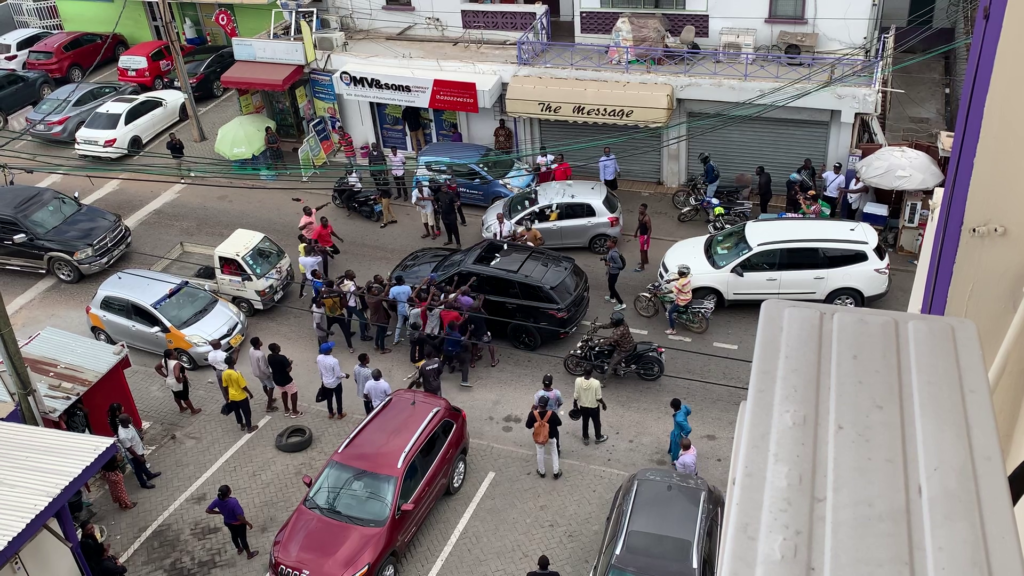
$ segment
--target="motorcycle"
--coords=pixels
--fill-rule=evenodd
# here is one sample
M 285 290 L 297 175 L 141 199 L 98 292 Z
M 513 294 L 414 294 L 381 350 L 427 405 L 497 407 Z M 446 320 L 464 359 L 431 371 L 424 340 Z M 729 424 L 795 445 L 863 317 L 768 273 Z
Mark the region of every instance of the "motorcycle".
M 348 183 L 346 178 L 340 178 L 335 182 L 332 194 L 332 201 L 335 206 L 354 212 L 374 222 L 379 222 L 382 218 L 383 208 L 377 190 L 359 190 L 349 196 L 346 204 L 344 195 L 353 189 Z
M 711 235 L 717 234 L 727 229 L 740 224 L 746 221 L 746 218 L 742 219 L 733 215 L 728 215 L 716 211 L 710 220 L 707 229 Z
M 642 316 L 649 318 L 653 317 L 660 312 L 667 312 L 667 308 L 674 302 L 675 297 L 666 284 L 660 281 L 655 281 L 647 286 L 646 291 L 636 296 L 633 303 L 636 311 Z M 715 308 L 716 304 L 714 300 L 704 300 L 696 299 L 691 301 L 689 305 L 676 312 L 676 320 L 689 330 L 699 334 L 706 332 L 710 324 L 710 317 Z
M 722 200 L 717 197 L 711 198 L 705 197 L 702 192 L 698 191 L 689 198 L 690 205 L 681 211 L 678 217 L 679 222 L 686 222 L 695 218 L 701 210 L 710 215 L 717 212 L 719 208 L 726 214 L 743 221 L 749 220 L 752 203 L 748 201 L 736 200 Z
M 575 349 L 565 356 L 563 364 L 567 372 L 575 376 L 581 376 L 586 366 L 591 365 L 595 372 L 603 375 L 610 371 L 609 363 L 615 350 L 614 345 L 598 345 L 601 339 L 596 336 L 598 321 L 596 317 L 591 328 L 583 337 Z M 665 372 L 664 349 L 651 342 L 637 342 L 634 350 L 622 358 L 621 375 L 636 373 L 639 378 L 646 381 L 658 380 Z
M 678 190 L 673 194 L 672 201 L 674 206 L 678 209 L 683 210 L 703 200 L 706 195 L 706 185 L 702 176 L 693 175 L 686 180 L 685 188 Z M 743 201 L 743 192 L 748 189 L 744 187 L 732 187 L 726 188 L 719 186 L 714 197 L 724 201 Z M 692 202 L 691 198 L 696 196 L 700 198 L 697 202 Z

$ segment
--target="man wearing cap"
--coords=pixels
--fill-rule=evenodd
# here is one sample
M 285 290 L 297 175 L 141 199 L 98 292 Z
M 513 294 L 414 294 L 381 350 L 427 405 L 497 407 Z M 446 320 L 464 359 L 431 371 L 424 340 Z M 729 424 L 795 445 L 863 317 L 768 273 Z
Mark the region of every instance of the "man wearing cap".
M 551 374 L 547 374 L 543 377 L 542 384 L 543 388 L 534 394 L 533 410 L 538 410 L 540 398 L 545 395 L 548 399 L 548 407 L 552 410 L 558 411 L 563 406 L 563 399 L 559 390 L 553 388 L 553 378 Z
M 326 399 L 330 420 L 335 418 L 334 404 L 336 400 L 338 410 L 337 411 L 339 420 L 347 416 L 347 413 L 342 410 L 342 390 L 341 381 L 349 376 L 342 372 L 339 361 L 331 355 L 334 347 L 334 342 L 326 342 L 320 345 L 317 363 L 322 381 L 322 385 L 326 392 Z
M 825 172 L 824 165 L 822 167 L 822 176 L 825 186 L 823 197 L 824 202 L 828 204 L 830 208 L 830 218 L 835 218 L 838 211 L 839 198 L 841 189 L 845 188 L 846 184 L 845 175 L 841 173 L 843 165 L 836 161 L 831 172 Z
M 545 446 L 550 447 L 553 473 L 553 479 L 558 480 L 562 475 L 559 465 L 558 453 L 559 439 L 558 428 L 562 423 L 556 410 L 548 410 L 548 396 L 541 396 L 538 400 L 538 406 L 536 410 L 531 410 L 526 421 L 527 429 L 533 429 L 538 422 L 546 422 L 548 429 L 548 440 L 546 444 L 535 444 L 537 448 L 537 474 L 542 478 L 546 477 L 545 458 Z

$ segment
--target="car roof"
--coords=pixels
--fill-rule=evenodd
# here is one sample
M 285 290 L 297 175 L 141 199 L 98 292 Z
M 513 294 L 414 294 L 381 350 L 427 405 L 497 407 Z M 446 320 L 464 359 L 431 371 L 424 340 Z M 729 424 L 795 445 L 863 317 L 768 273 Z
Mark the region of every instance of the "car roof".
M 125 297 L 151 304 L 168 294 L 169 290 L 186 280 L 176 276 L 144 269 L 127 269 L 114 274 L 106 279 L 97 290 L 97 294 L 103 293 Z
M 131 47 L 123 53 L 123 55 L 136 56 L 147 56 L 154 50 L 160 47 L 167 46 L 168 42 L 164 40 L 151 40 L 139 43 Z
M 582 200 L 602 200 L 607 193 L 607 187 L 601 182 L 581 181 L 555 181 L 541 184 L 536 187 L 537 200 L 541 204 L 547 204 L 559 201 Z
M 470 162 L 474 161 L 478 159 L 491 149 L 484 145 L 469 143 L 435 142 L 428 145 L 422 149 L 418 156 L 424 160 L 437 159 L 459 159 Z
M 63 99 L 69 97 L 69 95 L 78 95 L 100 86 L 117 86 L 116 83 L 104 83 L 84 82 L 66 84 L 55 89 L 46 99 Z
M 204 45 L 196 48 L 187 54 L 182 55 L 185 60 L 199 60 L 198 56 L 211 57 L 225 50 L 229 50 L 233 47 L 225 45 Z
M 26 185 L 14 185 L 12 186 L 0 187 L 0 212 L 7 214 L 22 214 L 33 207 L 51 199 L 56 194 L 61 194 L 53 189 Z
M 0 36 L 0 42 L 5 43 L 15 42 L 31 35 L 41 32 L 45 32 L 45 30 L 33 28 L 20 28 L 4 34 Z
M 98 113 L 103 113 L 120 114 L 133 104 L 146 97 L 142 96 L 125 95 L 116 97 L 100 106 L 96 111 Z
M 494 275 L 501 273 L 516 276 L 517 280 L 529 280 L 545 286 L 555 286 L 572 271 L 575 261 L 570 257 L 546 249 L 532 247 L 522 244 L 493 240 L 484 240 L 471 248 L 464 265 L 465 268 L 474 269 L 480 273 Z
M 31 48 L 36 49 L 49 49 L 57 46 L 67 40 L 86 34 L 85 32 L 73 32 L 63 31 L 61 32 L 57 32 L 41 41 Z
M 446 411 L 451 409 L 451 405 L 446 399 L 422 391 L 398 389 L 389 396 L 385 405 L 379 407 L 356 428 L 332 456 L 332 460 L 376 473 L 397 476 L 400 471 L 398 463 L 423 424 L 429 417 L 431 422 L 437 422 L 446 415 Z M 411 448 L 406 455 L 405 464 L 415 452 Z M 420 441 L 426 437 L 426 432 L 433 429 L 428 427 L 420 437 Z M 431 415 L 435 408 L 440 408 L 440 414 Z
M 877 234 L 865 223 L 839 219 L 799 218 L 777 219 L 756 220 L 745 223 L 744 233 L 749 244 L 754 248 L 768 244 L 779 244 L 803 242 L 826 241 L 854 244 L 862 244 L 872 247 L 877 243 Z

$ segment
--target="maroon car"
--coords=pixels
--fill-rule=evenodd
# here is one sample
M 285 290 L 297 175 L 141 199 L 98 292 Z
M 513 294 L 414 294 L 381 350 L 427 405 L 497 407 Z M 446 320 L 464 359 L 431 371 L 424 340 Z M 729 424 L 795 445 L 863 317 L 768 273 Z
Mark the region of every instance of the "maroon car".
M 129 48 L 127 40 L 120 33 L 108 34 L 77 32 L 58 32 L 42 40 L 29 50 L 25 66 L 27 70 L 39 70 L 48 73 L 51 78 L 58 80 L 66 79 L 71 82 L 81 82 L 92 67 L 120 57 Z
M 302 480 L 310 488 L 303 500 L 276 535 L 269 561 L 272 576 L 301 576 L 305 574 L 329 574 L 341 576 L 398 576 L 397 558 L 407 547 L 442 493 L 455 494 L 460 490 L 466 477 L 469 436 L 465 412 L 442 398 L 420 391 L 398 390 L 377 407 L 344 441 L 315 479 L 305 475 Z

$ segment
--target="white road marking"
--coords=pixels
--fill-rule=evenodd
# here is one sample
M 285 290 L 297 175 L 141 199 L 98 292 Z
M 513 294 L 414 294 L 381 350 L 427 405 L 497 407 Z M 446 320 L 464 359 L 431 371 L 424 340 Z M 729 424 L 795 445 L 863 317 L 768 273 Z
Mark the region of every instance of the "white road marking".
M 96 201 L 118 188 L 122 180 L 115 179 L 110 181 L 92 194 L 80 201 L 86 204 L 90 204 Z
M 739 347 L 736 345 L 728 344 L 716 342 L 715 343 L 714 341 L 713 346 L 723 348 L 736 350 Z
M 18 149 L 30 140 L 26 139 L 28 138 L 20 140 L 13 148 Z
M 165 510 L 119 558 L 122 563 L 126 561 L 171 514 L 207 480 L 240 448 L 259 431 L 252 434 L 245 434 L 201 476 Z M 262 429 L 272 416 L 266 416 L 256 424 Z
M 63 178 L 63 174 L 51 174 L 42 180 L 37 186 L 40 187 L 47 187 L 59 181 Z
M 674 335 L 670 335 L 669 334 L 668 339 L 686 342 L 691 342 L 692 340 L 691 338 L 683 336 Z
M 117 71 L 116 67 L 100 75 L 91 79 L 90 81 L 94 82 L 106 77 L 113 73 Z
M 8 315 L 13 317 L 19 309 L 36 297 L 41 293 L 53 285 L 57 281 L 56 276 L 48 275 L 34 285 L 25 292 L 20 295 L 7 305 Z
M 623 475 L 630 474 L 627 472 L 611 468 L 588 464 L 577 461 L 566 459 L 559 457 L 560 466 L 566 463 L 572 464 L 607 472 Z M 471 439 L 471 443 L 475 443 L 495 448 L 519 453 L 534 456 L 536 455 L 536 451 L 506 446 L 480 440 Z
M 631 333 L 642 335 L 647 335 L 649 331 L 645 330 L 642 330 L 638 329 L 630 328 Z M 593 323 L 589 321 L 581 321 L 582 326 L 583 325 L 589 325 L 587 326 L 593 325 Z
M 149 216 L 153 212 L 163 205 L 177 197 L 177 193 L 185 187 L 185 184 L 176 184 L 164 192 L 155 199 L 125 220 L 125 224 L 133 228 L 140 222 Z
M 496 473 L 490 471 L 475 495 L 434 565 L 428 576 L 437 576 L 447 558 L 468 522 Z

